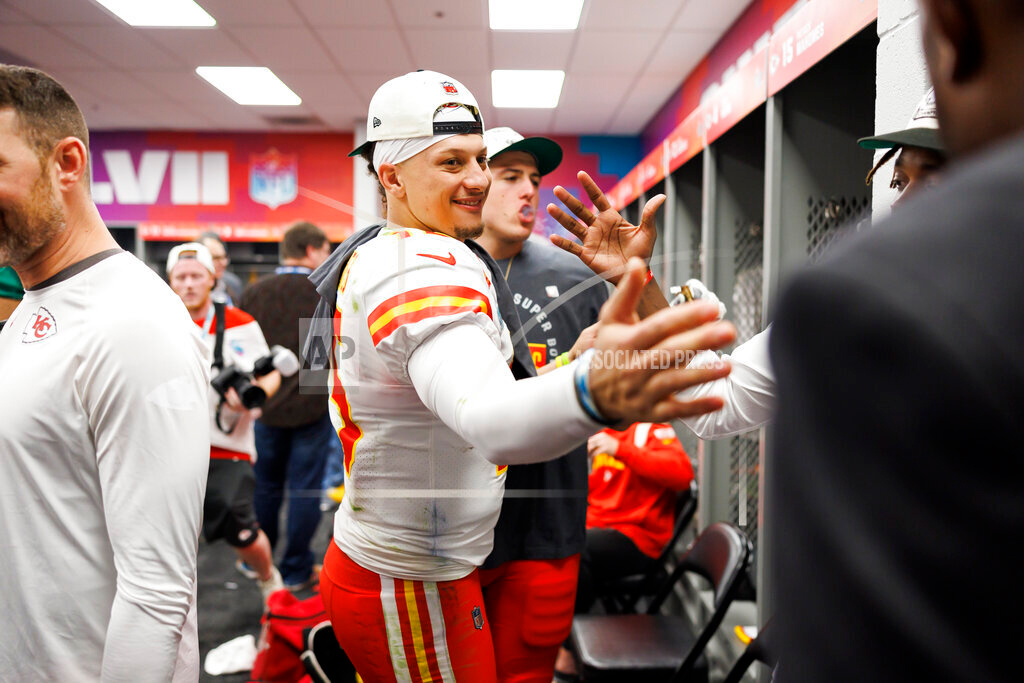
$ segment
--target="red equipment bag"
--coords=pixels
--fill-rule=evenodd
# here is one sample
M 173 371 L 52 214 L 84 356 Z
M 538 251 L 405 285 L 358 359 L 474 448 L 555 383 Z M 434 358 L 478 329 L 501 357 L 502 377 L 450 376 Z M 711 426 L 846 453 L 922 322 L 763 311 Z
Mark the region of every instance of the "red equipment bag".
M 317 593 L 305 600 L 300 600 L 285 588 L 271 594 L 268 599 L 268 610 L 261 619 L 262 628 L 257 645 L 257 654 L 252 671 L 252 678 L 263 683 L 295 683 L 307 675 L 300 657 L 305 648 L 304 632 L 328 618 L 321 595 Z

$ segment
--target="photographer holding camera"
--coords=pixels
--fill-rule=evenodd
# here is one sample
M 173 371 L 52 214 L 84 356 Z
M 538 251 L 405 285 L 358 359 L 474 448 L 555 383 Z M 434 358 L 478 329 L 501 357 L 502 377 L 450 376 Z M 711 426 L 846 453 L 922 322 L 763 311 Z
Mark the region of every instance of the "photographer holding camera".
M 264 401 L 276 392 L 281 382 L 281 369 L 288 373 L 297 369 L 289 367 L 288 352 L 277 347 L 271 352 L 256 321 L 243 311 L 213 298 L 211 294 L 215 281 L 215 266 L 206 246 L 193 242 L 176 246 L 169 253 L 166 270 L 171 287 L 184 303 L 212 355 L 210 406 L 212 419 L 210 465 L 204 508 L 203 533 L 208 543 L 221 538 L 234 548 L 240 560 L 256 573 L 264 600 L 273 592 L 284 587 L 281 575 L 273 563 L 269 540 L 257 523 L 253 505 L 255 478 L 252 465 L 255 455 L 253 424 Z

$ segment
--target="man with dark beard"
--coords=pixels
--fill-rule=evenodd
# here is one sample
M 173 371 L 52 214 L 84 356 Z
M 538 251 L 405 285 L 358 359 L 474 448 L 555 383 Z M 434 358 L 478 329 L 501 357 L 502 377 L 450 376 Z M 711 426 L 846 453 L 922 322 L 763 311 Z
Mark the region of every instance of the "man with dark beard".
M 1020 681 L 1016 632 L 1002 617 L 1021 613 L 1020 571 L 1010 554 L 1024 534 L 1023 457 L 1024 370 L 1020 353 L 1024 330 L 1024 269 L 1024 3 L 1019 0 L 921 0 L 926 58 L 934 87 L 941 132 L 952 160 L 937 188 L 908 199 L 886 224 L 855 239 L 848 247 L 796 278 L 780 300 L 770 347 L 779 386 L 774 456 L 765 468 L 770 504 L 766 523 L 778 546 L 770 564 L 780 653 L 778 681 Z
M 196 557 L 209 450 L 209 425 L 206 404 L 209 365 L 193 325 L 179 299 L 147 266 L 117 247 L 90 197 L 88 134 L 82 113 L 66 90 L 48 75 L 30 68 L 0 65 L 0 266 L 13 266 L 27 292 L 0 334 L 0 488 L 0 614 L 0 671 L 5 680 L 195 681 L 198 676 L 198 642 L 195 617 Z

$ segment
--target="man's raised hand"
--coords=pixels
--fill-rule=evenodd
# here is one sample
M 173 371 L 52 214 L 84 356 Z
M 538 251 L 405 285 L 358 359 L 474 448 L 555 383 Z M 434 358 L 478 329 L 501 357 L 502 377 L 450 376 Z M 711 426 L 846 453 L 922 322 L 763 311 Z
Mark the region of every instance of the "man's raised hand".
M 575 255 L 596 273 L 612 283 L 617 283 L 621 277 L 629 258 L 636 257 L 646 261 L 651 257 L 656 239 L 655 215 L 665 200 L 665 195 L 659 194 L 648 201 L 644 208 L 639 226 L 631 225 L 614 209 L 602 190 L 586 172 L 580 170 L 578 178 L 598 213 L 594 214 L 562 186 L 556 186 L 554 190 L 556 197 L 566 205 L 576 218 L 569 215 L 552 203 L 546 207 L 549 214 L 571 233 L 581 240 L 582 245 L 557 235 L 552 235 L 551 240 L 555 245 Z

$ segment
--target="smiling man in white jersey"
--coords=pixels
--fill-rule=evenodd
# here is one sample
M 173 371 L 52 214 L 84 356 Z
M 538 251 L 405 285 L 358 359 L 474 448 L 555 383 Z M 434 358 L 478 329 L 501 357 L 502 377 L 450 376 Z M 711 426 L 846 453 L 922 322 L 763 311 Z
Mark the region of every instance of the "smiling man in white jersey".
M 539 377 L 516 380 L 509 368 L 514 353 L 508 328 L 520 326 L 501 315 L 497 287 L 504 287 L 465 241 L 482 232 L 482 208 L 491 182 L 476 100 L 460 82 L 441 74 L 422 70 L 386 82 L 371 99 L 365 150 L 387 195 L 387 224 L 344 259 L 331 259 L 324 268 L 338 277 L 331 358 L 331 416 L 345 450 L 346 493 L 336 517 L 334 538 L 326 557 L 320 588 L 340 642 L 364 679 L 376 681 L 432 680 L 495 681 L 494 653 L 476 570 L 490 551 L 508 465 L 556 458 L 609 422 L 705 413 L 721 406 L 716 398 L 681 404 L 670 397 L 680 388 L 726 375 L 728 366 L 708 370 L 656 369 L 644 363 L 612 367 L 588 357 Z M 664 312 L 639 323 L 634 312 L 646 270 L 637 260 L 603 312 L 605 324 L 595 346 L 598 352 L 657 349 L 672 353 L 728 343 L 735 333 L 730 324 L 709 324 L 716 312 L 704 304 Z
M 0 266 L 13 266 L 25 287 L 25 296 L 0 333 L 0 534 L 4 546 L 0 562 L 0 679 L 17 681 L 196 681 L 199 663 L 195 603 L 197 550 L 209 449 L 206 397 L 209 368 L 204 349 L 181 302 L 149 268 L 115 244 L 89 194 L 88 134 L 82 114 L 68 92 L 48 75 L 29 68 L 0 65 Z

